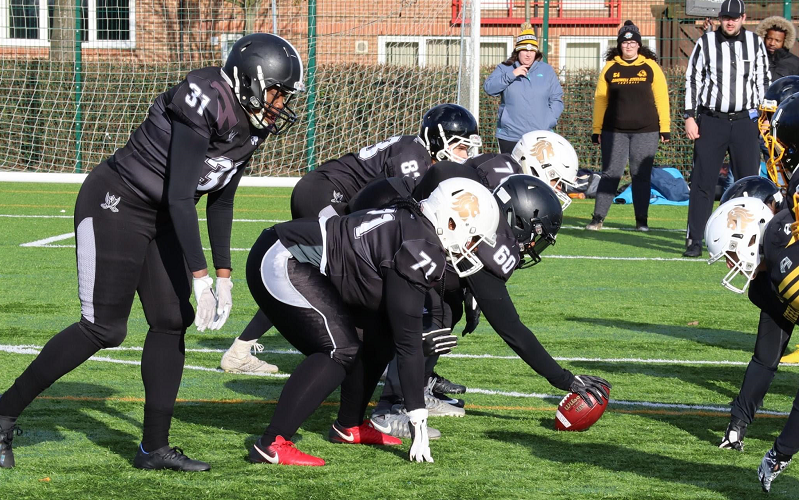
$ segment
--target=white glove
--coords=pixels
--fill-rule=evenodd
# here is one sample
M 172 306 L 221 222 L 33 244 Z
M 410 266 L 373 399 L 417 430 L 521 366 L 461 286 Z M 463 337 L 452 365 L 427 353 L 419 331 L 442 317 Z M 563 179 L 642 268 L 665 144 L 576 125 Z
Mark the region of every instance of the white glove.
M 208 275 L 201 278 L 193 278 L 193 286 L 196 303 L 195 325 L 197 326 L 197 330 L 201 332 L 208 328 L 212 321 L 214 316 L 217 301 L 213 291 L 213 279 Z
M 428 410 L 424 408 L 420 408 L 412 411 L 406 412 L 410 419 L 409 426 L 412 439 L 412 444 L 409 453 L 409 459 L 412 461 L 421 462 L 425 461 L 433 463 L 431 455 L 427 427 Z
M 232 300 L 231 289 L 233 288 L 233 284 L 231 278 L 217 277 L 216 282 L 216 309 L 214 318 L 209 327 L 210 330 L 220 330 L 229 316 L 232 306 Z

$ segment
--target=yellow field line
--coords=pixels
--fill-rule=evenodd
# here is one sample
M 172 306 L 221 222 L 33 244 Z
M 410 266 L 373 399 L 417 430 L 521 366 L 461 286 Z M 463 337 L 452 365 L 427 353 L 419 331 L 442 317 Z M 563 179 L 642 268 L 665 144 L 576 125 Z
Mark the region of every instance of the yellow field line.
M 684 416 L 723 417 L 729 417 L 729 413 L 725 412 L 701 411 L 694 410 L 688 411 L 648 409 L 636 410 L 631 410 L 608 408 L 609 412 L 638 415 Z M 59 401 L 94 402 L 103 402 L 107 401 L 133 403 L 144 403 L 144 398 L 134 397 L 101 397 L 79 396 L 40 396 L 36 399 Z M 278 400 L 219 399 L 184 399 L 180 398 L 175 401 L 179 403 L 224 404 L 228 405 L 249 404 L 276 405 Z M 493 410 L 539 412 L 554 412 L 558 406 L 533 407 L 529 406 L 520 407 L 514 406 L 488 406 L 467 404 L 464 409 L 471 410 Z M 785 419 L 787 416 L 757 413 L 755 418 Z M 339 402 L 327 401 L 322 403 L 323 406 L 338 406 Z M 370 406 L 375 406 L 371 401 Z

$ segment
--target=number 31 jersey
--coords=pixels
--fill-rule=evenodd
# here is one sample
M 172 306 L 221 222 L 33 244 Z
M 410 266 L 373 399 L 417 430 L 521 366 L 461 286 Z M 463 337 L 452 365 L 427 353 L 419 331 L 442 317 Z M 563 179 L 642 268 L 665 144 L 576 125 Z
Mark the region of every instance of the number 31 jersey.
M 126 145 L 114 153 L 112 163 L 125 181 L 146 200 L 155 205 L 162 203 L 167 173 L 167 159 L 170 147 L 172 120 L 179 120 L 210 141 L 200 176 L 197 182 L 196 200 L 205 193 L 222 189 L 249 159 L 268 134 L 266 130 L 251 127 L 248 116 L 238 102 L 231 88 L 223 78 L 219 67 L 208 67 L 188 73 L 184 81 L 158 96 L 149 109 L 147 118 L 131 135 Z
M 365 186 L 371 181 L 382 176 L 387 178 L 396 177 L 408 177 L 414 179 L 420 179 L 431 166 L 431 157 L 421 140 L 415 136 L 395 136 L 374 145 L 362 148 L 358 153 L 351 153 L 330 161 L 323 163 L 316 171 L 339 189 L 345 200 L 350 200 Z
M 386 269 L 392 269 L 422 291 L 432 287 L 442 278 L 446 263 L 445 253 L 431 223 L 403 208 L 389 208 L 378 210 L 367 210 L 344 216 L 337 216 L 326 219 L 299 219 L 274 226 L 282 244 L 300 261 L 316 265 L 330 279 L 347 305 L 359 307 L 374 311 L 379 309 L 383 296 L 383 278 Z

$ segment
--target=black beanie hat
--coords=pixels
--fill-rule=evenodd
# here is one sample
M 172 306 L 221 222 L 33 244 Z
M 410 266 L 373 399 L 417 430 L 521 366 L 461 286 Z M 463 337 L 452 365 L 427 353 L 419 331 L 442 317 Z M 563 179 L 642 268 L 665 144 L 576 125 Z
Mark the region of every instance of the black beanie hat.
M 621 52 L 621 46 L 622 42 L 632 40 L 637 42 L 641 48 L 642 44 L 642 39 L 638 28 L 631 20 L 626 20 L 623 26 L 619 30 L 617 40 L 617 49 Z

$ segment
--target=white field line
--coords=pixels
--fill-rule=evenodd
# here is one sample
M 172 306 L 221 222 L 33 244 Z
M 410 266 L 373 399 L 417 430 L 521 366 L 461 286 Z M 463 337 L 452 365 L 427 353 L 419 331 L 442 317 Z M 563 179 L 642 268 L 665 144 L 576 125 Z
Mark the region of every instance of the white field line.
M 722 414 L 728 414 L 730 410 L 729 406 L 699 405 L 619 400 L 613 399 L 608 402 L 615 406 L 629 406 L 659 409 L 706 411 L 718 412 Z M 514 391 L 506 391 L 476 388 L 468 388 L 466 393 L 523 398 L 532 398 L 552 400 L 561 400 L 564 396 L 541 393 L 526 393 Z M 19 354 L 37 354 L 41 346 L 23 345 L 0 345 L 0 351 Z M 133 360 L 121 360 L 100 356 L 91 356 L 90 361 L 105 362 L 129 365 L 140 366 L 141 362 Z M 217 369 L 191 365 L 183 367 L 187 370 L 224 373 L 221 369 Z M 274 378 L 288 378 L 290 374 L 240 374 L 250 376 L 260 376 Z M 789 413 L 761 409 L 758 413 L 780 416 L 788 416 Z M 220 349 L 187 349 L 186 352 L 224 352 Z M 129 348 L 115 348 L 107 350 L 119 350 L 140 351 L 139 346 Z M 287 350 L 283 352 L 294 354 L 296 351 Z
M 75 234 L 74 232 L 72 232 L 54 236 L 48 238 L 20 244 L 21 247 L 45 247 L 50 246 L 47 244 L 57 241 L 73 238 Z
M 747 366 L 749 361 L 715 360 L 693 360 L 650 358 L 602 358 L 580 357 L 561 357 L 557 356 L 553 358 L 558 361 L 575 362 L 615 363 L 620 364 L 628 363 L 635 364 L 656 364 L 689 365 L 732 366 Z M 450 353 L 442 356 L 449 358 L 472 359 L 515 360 L 521 359 L 515 355 L 468 354 Z M 37 345 L 0 345 L 0 351 L 30 354 L 37 354 L 42 347 Z M 265 349 L 260 353 L 282 355 L 301 355 L 299 351 L 292 349 Z M 186 348 L 185 352 L 208 353 L 224 353 L 227 349 L 215 348 Z M 132 351 L 141 352 L 144 348 L 137 346 L 119 347 L 105 349 L 104 351 Z M 798 363 L 784 363 L 781 365 L 786 367 L 798 366 Z
M 650 227 L 650 232 L 669 232 L 684 233 L 687 231 L 684 229 L 679 229 L 657 228 Z M 603 227 L 599 230 L 604 231 L 629 231 L 633 232 L 637 230 L 633 227 L 625 227 L 621 228 L 609 227 Z M 586 226 L 574 226 L 566 225 L 560 227 L 563 229 L 580 230 L 584 230 Z

